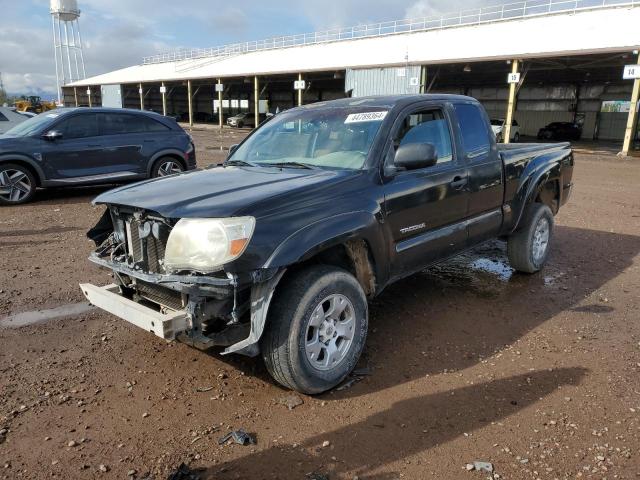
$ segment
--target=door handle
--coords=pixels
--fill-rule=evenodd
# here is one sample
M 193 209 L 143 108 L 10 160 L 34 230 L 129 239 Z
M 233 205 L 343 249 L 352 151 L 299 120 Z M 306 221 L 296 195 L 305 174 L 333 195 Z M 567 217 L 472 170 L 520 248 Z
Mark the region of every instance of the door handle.
M 451 187 L 457 190 L 459 190 L 466 186 L 468 182 L 468 178 L 464 177 L 456 176 L 452 182 L 450 183 Z

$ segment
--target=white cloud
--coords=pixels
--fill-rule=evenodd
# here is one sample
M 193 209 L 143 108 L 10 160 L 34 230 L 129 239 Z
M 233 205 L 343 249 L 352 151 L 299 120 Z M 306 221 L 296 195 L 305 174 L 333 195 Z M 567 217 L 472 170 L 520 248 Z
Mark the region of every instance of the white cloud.
M 395 0 L 325 0 L 321 2 L 308 2 L 297 0 L 274 0 L 258 3 L 253 0 L 235 0 L 231 3 L 220 0 L 80 0 L 82 33 L 87 74 L 91 76 L 139 63 L 143 56 L 184 47 L 205 47 L 248 40 L 255 40 L 288 33 L 303 33 L 307 31 L 441 13 L 462 8 L 472 8 L 487 2 L 479 0 Z M 0 10 L 3 22 L 0 31 L 0 69 L 6 89 L 13 93 L 55 93 L 55 67 L 47 0 L 0 0 Z

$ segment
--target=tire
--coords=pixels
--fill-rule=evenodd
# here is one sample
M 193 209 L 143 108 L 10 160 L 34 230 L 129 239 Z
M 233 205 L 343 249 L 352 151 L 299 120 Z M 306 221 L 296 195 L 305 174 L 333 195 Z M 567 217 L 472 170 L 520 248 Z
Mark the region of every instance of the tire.
M 517 230 L 508 238 L 507 251 L 510 264 L 517 271 L 524 273 L 534 273 L 540 271 L 547 261 L 554 227 L 554 218 L 551 209 L 546 205 L 539 203 L 533 203 L 526 207 Z
M 279 286 L 269 311 L 267 329 L 261 341 L 262 357 L 271 376 L 281 385 L 304 394 L 318 394 L 331 389 L 343 381 L 356 365 L 363 350 L 368 329 L 368 308 L 366 296 L 358 281 L 349 273 L 336 267 L 324 266 L 314 266 L 293 274 Z M 332 310 L 343 308 L 337 320 L 327 315 Z M 341 330 L 347 336 L 340 336 Z M 331 350 L 335 354 L 332 360 Z
M 514 143 L 519 143 L 520 141 L 520 137 L 519 133 L 516 133 L 514 137 Z
M 496 137 L 496 143 L 502 143 L 502 134 L 498 134 Z
M 5 164 L 0 164 L 0 205 L 14 205 L 23 204 L 29 202 L 35 194 L 37 186 L 36 178 L 28 168 L 18 164 L 7 163 Z
M 244 127 L 244 123 L 242 122 L 238 122 L 237 127 L 238 129 L 239 127 L 239 129 Z
M 152 178 L 156 178 L 175 174 L 183 172 L 185 170 L 184 166 L 182 162 L 172 157 L 162 157 L 155 162 L 152 168 L 151 175 Z

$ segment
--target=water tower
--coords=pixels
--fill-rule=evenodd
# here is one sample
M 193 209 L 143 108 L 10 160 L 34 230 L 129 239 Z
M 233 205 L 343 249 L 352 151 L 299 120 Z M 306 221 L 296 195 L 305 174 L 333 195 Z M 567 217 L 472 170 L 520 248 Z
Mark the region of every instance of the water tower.
M 79 22 L 80 11 L 76 0 L 50 0 L 50 11 L 52 20 L 57 86 L 58 103 L 61 103 L 61 87 L 66 84 L 86 78 Z

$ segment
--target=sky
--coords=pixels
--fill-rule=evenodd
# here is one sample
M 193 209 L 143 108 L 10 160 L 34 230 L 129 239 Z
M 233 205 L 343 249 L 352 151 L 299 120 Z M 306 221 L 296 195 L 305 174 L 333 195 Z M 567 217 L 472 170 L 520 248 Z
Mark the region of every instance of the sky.
M 389 20 L 426 16 L 499 3 L 500 0 L 326 0 L 319 1 L 283 0 L 256 1 L 238 0 L 79 0 L 80 20 L 87 77 L 141 63 L 143 56 L 184 48 L 199 47 L 210 47 L 239 42 Z M 12 94 L 36 94 L 49 97 L 56 91 L 51 19 L 48 0 L 0 0 L 0 71 L 5 89 Z

